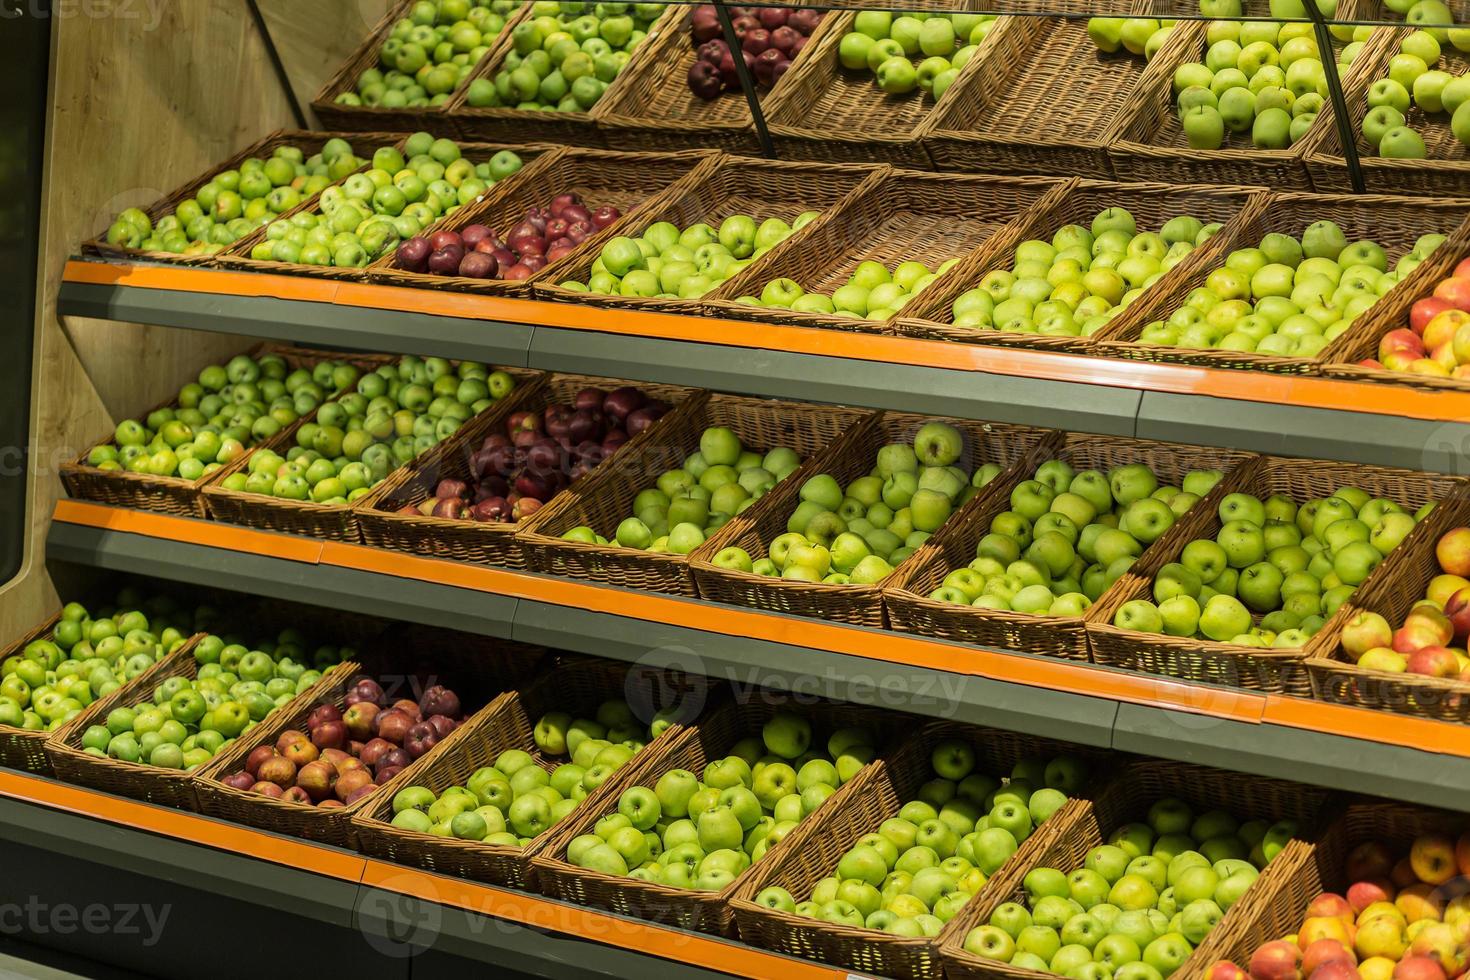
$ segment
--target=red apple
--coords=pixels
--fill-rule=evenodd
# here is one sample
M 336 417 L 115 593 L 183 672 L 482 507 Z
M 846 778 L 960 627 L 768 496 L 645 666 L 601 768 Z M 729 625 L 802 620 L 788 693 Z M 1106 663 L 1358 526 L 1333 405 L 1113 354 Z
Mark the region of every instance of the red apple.
M 277 751 L 270 745 L 256 747 L 248 756 L 244 770 L 252 776 L 257 774 L 262 763 L 276 755 Z
M 348 741 L 347 729 L 341 720 L 323 722 L 313 728 L 311 735 L 311 742 L 319 749 L 344 749 Z
M 314 729 L 325 722 L 336 721 L 341 721 L 342 715 L 338 708 L 331 704 L 323 704 L 315 708 L 308 717 L 307 723 L 308 729 Z
M 1458 675 L 1460 671 L 1459 663 L 1453 652 L 1442 646 L 1425 646 L 1407 655 L 1406 672 L 1433 677 L 1453 677 Z
M 1394 859 L 1386 844 L 1378 841 L 1368 841 L 1355 846 L 1347 856 L 1344 869 L 1349 880 L 1386 879 L 1394 865 Z
M 1255 980 L 1301 980 L 1301 951 L 1294 943 L 1278 940 L 1263 944 L 1252 956 L 1248 968 L 1250 976 Z
M 281 754 L 299 768 L 304 765 L 317 759 L 320 755 L 318 748 L 308 739 L 304 738 L 291 742 Z
M 375 737 L 365 744 L 358 756 L 368 766 L 377 766 L 384 755 L 395 748 L 394 744 L 380 737 Z
M 379 714 L 377 721 L 377 732 L 378 736 L 396 745 L 401 745 L 409 730 L 415 723 L 414 719 L 402 711 L 395 708 Z
M 1246 980 L 1248 975 L 1235 964 L 1228 961 L 1221 960 L 1212 965 L 1206 976 L 1206 980 Z
M 374 785 L 371 773 L 365 769 L 356 769 L 341 774 L 336 783 L 333 790 L 337 798 L 347 802 L 347 797 L 360 788 Z
M 1413 955 L 1400 960 L 1393 970 L 1392 976 L 1393 980 L 1445 980 L 1445 973 L 1437 961 L 1427 956 Z
M 312 801 L 310 796 L 301 786 L 291 786 L 285 790 L 281 797 L 284 802 L 289 802 L 307 805 L 311 805 Z
M 279 736 L 275 745 L 276 750 L 284 754 L 286 748 L 294 742 L 303 741 L 309 742 L 309 734 L 295 729 L 291 729 L 284 732 Z
M 1416 301 L 1410 309 L 1410 325 L 1415 333 L 1422 335 L 1425 327 L 1432 319 L 1440 313 L 1455 308 L 1449 301 L 1439 297 L 1431 296 Z
M 1396 891 L 1386 877 L 1355 882 L 1348 888 L 1346 897 L 1355 914 L 1359 914 L 1370 905 L 1376 902 L 1392 902 Z
M 251 789 L 256 781 L 250 773 L 243 770 L 225 777 L 220 781 L 226 785 L 238 790 L 247 791 Z
M 251 788 L 251 792 L 277 799 L 281 798 L 284 792 L 280 786 L 274 783 L 263 781 L 255 783 Z
M 276 784 L 284 789 L 293 785 L 297 772 L 297 767 L 289 759 L 279 755 L 273 755 L 261 763 L 257 775 L 258 781 L 271 782 Z
M 426 722 L 418 722 L 408 732 L 404 741 L 404 748 L 411 758 L 418 758 L 433 748 L 440 738 L 433 726 Z
M 1309 945 L 1303 953 L 1301 968 L 1305 976 L 1310 977 L 1320 968 L 1331 962 L 1343 962 L 1355 969 L 1357 960 L 1353 952 L 1336 939 L 1325 938 L 1316 940 Z
M 1433 296 L 1447 301 L 1456 309 L 1470 311 L 1470 276 L 1457 276 L 1440 281 L 1433 292 Z
M 319 802 L 329 796 L 338 779 L 337 771 L 331 764 L 323 760 L 318 760 L 302 768 L 297 774 L 296 785 L 304 789 L 313 801 Z

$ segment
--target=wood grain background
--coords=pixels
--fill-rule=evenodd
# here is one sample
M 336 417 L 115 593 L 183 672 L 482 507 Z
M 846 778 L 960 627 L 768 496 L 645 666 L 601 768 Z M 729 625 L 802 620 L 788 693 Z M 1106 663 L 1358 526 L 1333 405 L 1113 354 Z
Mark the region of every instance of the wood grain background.
M 243 0 L 156 0 L 129 6 L 139 16 L 67 17 L 53 19 L 48 123 L 31 410 L 29 534 L 21 573 L 0 588 L 0 636 L 14 636 L 51 611 L 58 601 L 44 564 L 44 538 L 53 504 L 62 491 L 55 469 L 115 426 L 165 398 L 206 365 L 248 347 L 250 340 L 211 332 L 201 323 L 201 332 L 56 316 L 55 301 L 62 265 L 80 241 L 97 233 L 121 207 L 147 204 L 271 130 L 295 125 L 291 109 Z M 387 0 L 258 0 L 302 106 L 362 41 L 387 6 Z

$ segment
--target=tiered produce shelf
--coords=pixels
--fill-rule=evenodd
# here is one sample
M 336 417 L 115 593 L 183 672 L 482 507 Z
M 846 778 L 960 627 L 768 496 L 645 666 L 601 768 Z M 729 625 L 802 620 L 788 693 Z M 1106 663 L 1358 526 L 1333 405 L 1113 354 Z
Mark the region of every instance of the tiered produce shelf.
M 1052 426 L 1067 429 L 1454 473 L 1465 472 L 1470 459 L 1470 393 L 1425 391 L 1409 388 L 949 343 L 707 318 L 679 316 L 291 277 L 78 260 L 68 263 L 58 305 L 60 314 L 227 332 L 318 346 L 473 359 L 503 365 L 690 385 L 746 394 Z
M 1470 811 L 1470 733 L 1455 725 L 1311 701 L 1211 687 L 1061 661 L 485 567 L 421 558 L 349 544 L 323 542 L 200 521 L 64 501 L 56 509 L 48 541 L 49 559 L 179 581 L 208 580 L 224 588 L 569 649 L 657 667 L 679 668 L 749 686 L 766 686 L 1139 753 Z

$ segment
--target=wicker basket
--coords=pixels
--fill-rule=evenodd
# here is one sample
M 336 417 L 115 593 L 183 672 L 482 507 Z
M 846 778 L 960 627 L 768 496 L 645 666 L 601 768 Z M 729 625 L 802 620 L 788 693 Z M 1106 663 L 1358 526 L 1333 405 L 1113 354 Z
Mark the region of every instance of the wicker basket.
M 965 264 L 963 259 L 997 240 L 1005 240 L 1012 223 L 1029 210 L 1041 207 L 1066 183 L 1049 177 L 974 177 L 889 170 L 844 201 L 841 210 L 824 214 L 706 297 L 705 309 L 720 316 L 785 324 L 887 333 L 893 323 L 780 308 L 766 308 L 734 302 L 740 295 L 759 295 L 767 281 L 786 276 L 809 291 L 827 293 L 844 285 L 859 262 L 874 260 L 889 268 L 905 260 L 923 261 L 933 269 L 953 258 L 962 262 L 937 278 L 909 307 L 919 307 L 931 294 L 954 285 Z
M 123 470 L 104 470 L 88 464 L 90 449 L 74 460 L 60 464 L 59 473 L 64 487 L 72 498 L 90 500 L 117 507 L 158 512 L 179 516 L 204 518 L 208 516 L 200 490 L 215 474 L 206 474 L 192 481 L 175 476 L 163 477 Z M 390 359 L 385 355 L 340 355 L 334 352 L 260 343 L 245 353 L 254 359 L 271 354 L 282 357 L 291 369 L 310 368 L 323 361 L 344 360 L 365 371 L 374 369 Z M 176 396 L 150 410 L 178 407 Z M 94 447 L 113 444 L 110 434 L 92 443 Z
M 724 935 L 733 934 L 734 918 L 729 902 L 752 873 L 749 868 L 719 892 L 696 891 L 600 873 L 574 866 L 566 860 L 566 847 L 577 835 L 589 833 L 604 811 L 582 809 L 559 828 L 553 841 L 534 861 L 538 886 L 543 893 L 558 900 L 608 909 L 618 914 L 657 921 L 684 929 Z M 784 707 L 777 700 L 759 695 L 745 702 L 725 704 L 693 728 L 687 729 L 661 752 L 640 763 L 631 764 L 608 780 L 614 784 L 605 799 L 609 807 L 626 790 L 635 786 L 651 787 L 667 772 L 680 768 L 700 775 L 708 763 L 724 757 L 741 738 L 759 737 L 762 725 Z M 881 749 L 899 730 L 898 716 L 890 712 L 825 701 L 801 704 L 801 712 L 819 732 L 830 733 L 844 727 L 863 726 L 876 734 Z M 801 845 L 801 828 L 812 826 L 815 821 L 808 817 L 762 859 L 765 864 Z M 834 807 L 850 793 L 859 792 L 869 766 L 845 784 L 824 807 Z
M 365 495 L 350 503 L 335 504 L 290 500 L 269 495 L 227 489 L 221 484 L 233 474 L 247 469 L 256 450 L 272 450 L 283 456 L 294 445 L 297 429 L 316 418 L 316 413 L 312 413 L 213 474 L 202 490 L 205 506 L 214 519 L 264 530 L 355 543 L 362 540 L 357 515 L 375 504 L 377 493 L 389 483 L 386 478 Z M 518 368 L 496 368 L 512 375 L 516 383 L 516 390 L 535 383 L 542 376 L 541 372 Z M 499 405 L 491 405 L 460 428 L 483 425 L 480 417 L 498 413 Z M 437 444 L 397 470 L 410 467 L 437 449 Z M 518 397 L 514 389 L 506 400 Z
M 673 186 L 697 185 L 717 157 L 706 150 L 677 153 L 626 153 L 576 149 L 554 152 L 541 158 L 534 167 L 528 166 L 477 203 L 463 207 L 425 232 L 456 230 L 478 222 L 504 233 L 524 216 L 528 208 L 549 206 L 552 193 L 578 193 L 591 209 L 603 205 L 617 206 L 624 216 L 616 223 L 589 236 L 574 252 L 548 264 L 527 280 L 476 279 L 405 271 L 395 267 L 392 252 L 370 265 L 368 274 L 376 282 L 398 286 L 455 290 L 489 295 L 531 297 L 534 281 L 562 281 L 571 263 L 582 254 L 595 254 L 632 216 Z
M 356 82 L 365 70 L 379 66 L 379 50 L 397 21 L 407 16 L 418 0 L 403 0 L 390 6 L 355 53 L 323 86 L 310 105 L 321 125 L 346 130 L 402 131 L 437 130 L 442 131 L 448 128 L 445 117 L 449 102 L 439 106 L 393 108 L 365 105 L 355 106 L 338 104 L 335 100 L 340 94 L 356 92 Z M 455 90 L 454 95 L 461 95 L 473 74 L 467 76 Z M 506 35 L 515 19 L 512 14 L 501 32 Z
M 396 777 L 397 787 L 424 786 L 438 794 L 453 785 L 463 785 L 478 768 L 490 765 L 501 752 L 516 748 L 530 753 L 537 765 L 550 772 L 566 760 L 541 753 L 533 738 L 534 725 L 543 713 L 563 709 L 577 716 L 590 716 L 604 699 L 627 699 L 641 719 L 652 717 L 646 708 L 664 703 L 683 686 L 692 721 L 711 693 L 705 678 L 649 671 L 611 661 L 563 656 L 524 689 L 508 693 L 453 734 L 454 744 L 418 760 Z M 440 837 L 392 826 L 392 792 L 372 794 L 366 807 L 353 818 L 356 846 L 371 856 L 458 877 L 525 889 L 533 883 L 531 860 L 556 837 L 556 827 L 545 831 L 525 848 Z M 610 779 L 584 799 L 584 808 L 602 813 L 614 781 Z M 649 743 L 640 755 L 656 753 L 678 737 L 683 727 L 675 724 Z
M 974 559 L 976 543 L 988 532 L 995 517 L 1010 507 L 1009 491 L 1031 473 L 1013 470 L 1008 480 L 978 508 L 943 529 L 906 564 L 883 594 L 892 628 L 899 631 L 999 649 L 1088 661 L 1089 649 L 1083 617 L 1035 615 L 942 602 L 928 597 L 952 570 L 965 567 Z M 1255 458 L 1249 453 L 1106 436 L 1071 434 L 1055 448 L 1055 457 L 1068 461 L 1076 470 L 1095 469 L 1106 471 L 1116 466 L 1145 461 L 1164 484 L 1178 485 L 1190 469 L 1231 470 Z M 1226 490 L 1223 478 L 1213 493 L 1197 503 L 1198 508 L 1213 510 Z
M 1375 240 L 1389 252 L 1391 262 L 1411 250 L 1417 237 L 1432 232 L 1451 234 L 1465 221 L 1466 202 L 1451 203 L 1366 195 L 1325 196 L 1297 193 L 1271 194 L 1260 209 L 1223 229 L 1220 236 L 1223 249 L 1255 248 L 1266 233 L 1282 232 L 1298 238 L 1312 222 L 1327 219 L 1338 223 L 1350 241 Z M 1284 357 L 1216 349 L 1196 349 L 1142 343 L 1138 337 L 1148 322 L 1165 319 L 1182 306 L 1191 290 L 1204 285 L 1213 268 L 1195 265 L 1185 279 L 1176 282 L 1167 293 L 1153 289 L 1137 306 L 1137 313 L 1122 323 L 1109 324 L 1097 337 L 1099 354 L 1110 357 L 1295 374 L 1315 374 L 1329 351 L 1325 348 L 1315 357 Z M 1425 294 L 1450 260 L 1448 252 L 1425 263 L 1391 289 L 1379 302 L 1388 303 Z M 1343 336 L 1357 331 L 1352 327 Z
M 778 158 L 841 162 L 880 162 L 926 170 L 932 163 L 920 139 L 923 124 L 937 105 L 931 96 L 918 90 L 902 96 L 889 96 L 877 87 L 871 71 L 848 71 L 839 63 L 839 46 L 844 36 L 853 30 L 856 12 L 836 13 L 812 41 L 764 107 L 768 128 Z M 993 32 L 960 72 L 953 89 L 979 68 L 980 56 L 993 42 Z M 980 9 L 968 0 L 947 9 Z
M 416 505 L 430 498 L 440 480 L 448 478 L 467 480 L 471 477 L 472 457 L 485 437 L 502 429 L 510 412 L 540 411 L 550 404 L 567 404 L 579 390 L 590 386 L 613 388 L 632 384 L 674 409 L 695 392 L 679 386 L 640 383 L 560 373 L 526 390 L 520 399 L 507 398 L 411 465 L 394 472 L 357 515 L 364 544 L 439 558 L 524 569 L 526 563 L 516 536 L 517 523 L 491 523 L 457 520 L 399 512 L 402 507 Z
M 885 627 L 884 590 L 900 578 L 908 563 L 904 562 L 882 582 L 873 585 L 809 583 L 726 569 L 713 564 L 712 558 L 726 547 L 739 546 L 754 559 L 764 557 L 771 542 L 785 531 L 805 480 L 820 473 L 830 474 L 843 486 L 871 472 L 878 449 L 893 442 L 911 442 L 915 433 L 933 417 L 885 411 L 855 429 L 820 456 L 810 460 L 770 495 L 771 499 L 732 520 L 693 554 L 691 566 L 700 595 L 706 599 L 778 612 L 877 628 Z M 1054 435 L 1048 430 L 1006 424 L 953 419 L 940 419 L 959 429 L 968 445 L 959 462 L 972 471 L 985 462 L 999 463 L 1004 471 L 1023 462 Z M 989 495 L 982 491 L 955 509 L 948 523 L 957 524 L 984 504 Z
M 1334 340 L 1320 354 L 1322 375 L 1346 380 L 1386 383 L 1433 391 L 1470 391 L 1470 379 L 1424 375 L 1398 371 L 1363 363 L 1377 360 L 1380 341 L 1388 331 L 1408 327 L 1412 306 L 1419 299 L 1430 294 L 1430 285 L 1449 276 L 1454 267 L 1470 250 L 1470 220 L 1466 221 L 1414 272 L 1414 280 L 1421 285 L 1417 290 L 1394 289 L 1355 322 L 1353 328 Z
M 753 128 L 749 107 L 739 87 L 729 90 L 711 102 L 695 96 L 687 86 L 686 75 L 698 56 L 689 31 L 694 6 L 675 5 L 678 16 L 657 39 L 650 38 L 647 55 L 626 71 L 626 83 L 611 88 L 590 113 L 608 146 L 623 150 L 715 148 L 754 156 L 762 150 Z M 787 78 L 816 50 L 817 44 L 838 18 L 826 12 L 791 68 L 775 87 L 760 94 L 763 101 L 781 91 Z
M 964 73 L 920 127 L 918 136 L 938 169 L 951 171 L 1078 176 L 1112 179 L 1113 171 L 1107 152 L 1111 132 L 1144 76 L 1144 62 L 1125 52 L 1110 55 L 1100 52 L 1087 34 L 1084 20 L 1060 17 L 1014 16 L 998 20 L 991 39 L 975 57 L 983 63 L 973 72 Z
M 156 686 L 173 677 L 196 678 L 198 666 L 193 649 L 204 634 L 195 634 L 187 642 L 143 673 L 105 697 L 97 699 L 72 721 L 53 733 L 45 743 L 45 750 L 57 779 L 150 803 L 198 812 L 193 773 L 87 754 L 82 748 L 81 739 L 90 726 L 102 724 L 113 709 L 137 704 L 151 696 Z
M 1311 900 L 1323 892 L 1342 895 L 1353 882 L 1345 873 L 1347 855 L 1358 845 L 1368 843 L 1385 844 L 1394 855 L 1407 855 L 1411 844 L 1418 836 L 1436 834 L 1456 838 L 1467 828 L 1463 815 L 1391 802 L 1359 802 L 1350 804 L 1328 827 L 1298 872 L 1299 886 L 1258 894 L 1249 894 L 1242 902 L 1244 915 L 1214 949 L 1219 958 L 1238 965 L 1247 964 L 1260 944 L 1294 933 L 1302 926 Z
M 1183 63 L 1202 61 L 1208 46 L 1204 21 L 1182 21 L 1174 27 L 1169 39 L 1148 63 L 1141 80 L 1113 133 L 1109 152 L 1115 173 L 1142 180 L 1261 185 L 1284 190 L 1310 190 L 1304 159 L 1313 135 L 1335 127 L 1331 103 L 1326 102 L 1306 134 L 1287 149 L 1261 149 L 1252 145 L 1249 134 L 1227 134 L 1226 145 L 1216 150 L 1191 148 L 1182 129 L 1172 84 L 1175 71 Z M 1345 12 L 1351 0 L 1340 5 Z
M 1279 649 L 1238 646 L 1207 640 L 1128 631 L 1112 625 L 1116 612 L 1127 600 L 1152 598 L 1153 578 L 1163 565 L 1177 560 L 1185 544 L 1194 539 L 1214 538 L 1222 524 L 1214 508 L 1195 507 L 1169 530 L 1169 546 L 1151 549 L 1087 614 L 1085 621 L 1095 663 L 1190 681 L 1219 684 L 1270 693 L 1310 694 L 1304 649 Z M 1300 502 L 1333 494 L 1342 485 L 1358 486 L 1376 497 L 1390 498 L 1412 512 L 1428 500 L 1450 498 L 1461 484 L 1455 478 L 1364 465 L 1265 457 L 1233 473 L 1228 491 L 1250 493 L 1262 499 L 1278 493 Z
M 1051 240 L 1058 229 L 1073 222 L 1088 226 L 1096 213 L 1113 205 L 1129 209 L 1142 229 L 1158 230 L 1168 219 L 1188 213 L 1203 221 L 1226 223 L 1244 218 L 1258 203 L 1260 194 L 1252 188 L 1193 185 L 1129 184 L 1085 180 L 1068 184 L 1030 208 L 1002 234 L 997 235 L 937 281 L 891 323 L 900 335 L 932 339 L 1078 353 L 1094 353 L 1094 338 L 1015 333 L 992 329 L 956 327 L 953 323 L 953 304 L 960 295 L 976 286 L 989 271 L 1013 268 L 1015 247 L 1030 239 Z M 1224 251 L 1216 236 L 1162 276 L 1143 296 L 1167 293 L 1193 269 L 1208 265 L 1216 255 L 1223 259 Z M 1118 328 L 1134 319 L 1140 301 L 1114 316 L 1108 327 Z
M 1463 724 L 1470 720 L 1470 682 L 1408 673 L 1392 673 L 1359 667 L 1341 647 L 1339 630 L 1318 648 L 1307 661 L 1314 698 L 1328 702 L 1381 710 Z M 1396 629 L 1415 603 L 1421 600 L 1430 581 L 1442 573 L 1435 552 L 1435 544 L 1445 532 L 1470 524 L 1470 501 L 1462 497 L 1442 502 L 1412 532 L 1394 553 L 1364 585 L 1337 614 L 1343 624 L 1362 611 L 1378 612 Z
M 657 221 L 670 221 L 681 229 L 702 221 L 717 228 L 725 218 L 738 214 L 751 215 L 757 222 L 769 216 L 790 221 L 807 209 L 818 209 L 840 215 L 845 201 L 878 179 L 878 169 L 870 166 L 777 162 L 727 156 L 697 182 L 680 182 L 618 229 L 620 234 L 637 239 Z M 537 279 L 535 290 L 538 298 L 575 302 L 587 306 L 697 315 L 705 311 L 702 300 L 596 294 L 564 288 L 559 284 L 568 280 L 586 283 L 598 253 L 583 249 L 568 258 L 556 278 Z
M 1252 900 L 1290 895 L 1301 909 L 1315 894 L 1303 872 L 1312 862 L 1313 841 L 1322 823 L 1325 793 L 1296 784 L 1183 763 L 1147 761 L 1132 765 L 1043 847 L 1030 852 L 1024 864 L 1013 859 L 948 925 L 942 937 L 941 954 L 946 975 L 954 980 L 1040 980 L 1054 975 L 977 957 L 963 949 L 964 938 L 972 928 L 988 922 L 995 909 L 1006 902 L 1027 902 L 1022 882 L 1026 873 L 1039 866 L 1068 870 L 1081 867 L 1088 850 L 1104 843 L 1111 832 L 1126 823 L 1143 820 L 1152 804 L 1164 797 L 1179 797 L 1199 810 L 1220 808 L 1242 819 L 1295 819 L 1301 830 L 1262 871 L 1241 900 L 1228 911 L 1173 976 L 1188 980 L 1200 979 L 1247 926 Z M 1283 935 L 1279 931 L 1255 940 L 1260 943 Z
M 1007 775 L 1019 760 L 1031 756 L 1064 753 L 1076 755 L 1101 769 L 1107 756 L 1102 752 L 1027 735 L 947 722 L 929 722 L 894 752 L 866 769 L 860 790 L 846 795 L 838 806 L 822 808 L 801 830 L 801 846 L 788 848 L 747 872 L 748 880 L 731 902 L 741 937 L 747 943 L 791 955 L 821 960 L 873 975 L 910 980 L 939 975 L 938 938 L 902 938 L 876 930 L 830 924 L 804 916 L 770 910 L 753 901 L 762 889 L 781 886 L 800 901 L 820 879 L 829 875 L 842 855 L 916 796 L 920 786 L 932 777 L 930 755 L 938 741 L 953 738 L 965 739 L 975 748 L 978 772 Z M 968 905 L 982 903 L 996 881 L 1006 881 L 1033 865 L 1036 857 L 1091 811 L 1086 789 L 1080 798 L 1072 799 L 1035 831 Z M 1095 787 L 1100 783 L 1095 771 L 1090 783 Z
M 48 775 L 53 771 L 45 748 L 50 734 L 47 730 L 32 731 L 10 726 L 0 726 L 0 767 Z M 7 646 L 0 650 L 0 664 L 19 653 L 32 642 L 51 638 L 53 632 L 61 617 L 57 612 Z
M 519 110 L 512 107 L 473 107 L 466 104 L 468 84 L 447 103 L 448 120 L 463 138 L 517 141 L 549 141 L 576 146 L 600 148 L 606 145 L 590 111 L 566 111 Z M 682 16 L 680 5 L 670 3 L 661 16 L 650 25 L 645 40 L 632 51 L 624 67 L 604 91 L 597 104 L 618 98 L 618 94 L 629 85 L 633 73 L 651 58 L 663 33 L 675 30 Z M 513 47 L 511 32 L 517 23 L 532 16 L 532 8 L 528 5 L 508 23 L 505 30 L 469 77 L 468 83 L 481 78 L 493 80 Z
M 664 471 L 681 466 L 686 457 L 697 450 L 703 429 L 717 425 L 731 428 L 744 444 L 763 452 L 780 445 L 789 447 L 808 460 L 863 421 L 865 413 L 850 409 L 719 395 L 701 395 L 688 399 L 679 409 L 662 419 L 649 440 L 619 454 L 613 465 L 606 465 L 524 523 L 517 534 L 529 568 L 539 573 L 591 580 L 610 585 L 692 597 L 698 595 L 689 569 L 692 556 L 651 552 L 565 540 L 561 535 L 576 526 L 590 526 L 611 540 L 619 522 L 632 513 L 632 500 Z
M 258 747 L 272 745 L 288 730 L 304 731 L 309 717 L 318 706 L 330 704 L 345 711 L 344 699 L 358 679 L 367 676 L 379 681 L 390 698 L 401 696 L 415 699 L 429 686 L 443 681 L 461 697 L 466 718 L 450 737 L 471 724 L 477 715 L 493 710 L 506 690 L 533 671 L 544 650 L 503 641 L 427 628 L 405 627 L 379 640 L 362 662 L 350 662 L 334 669 L 307 697 L 298 698 L 283 711 L 275 712 L 198 771 L 195 781 L 200 810 L 208 815 L 342 848 L 354 845 L 350 819 L 378 796 L 389 799 L 404 783 L 391 779 L 372 794 L 346 806 L 326 808 L 279 800 L 226 785 L 222 778 L 240 771 L 251 753 Z M 438 745 L 422 758 L 437 754 Z
M 1376 30 L 1343 82 L 1349 120 L 1354 131 L 1365 190 L 1371 193 L 1423 195 L 1436 198 L 1470 196 L 1470 151 L 1451 134 L 1447 114 L 1428 115 L 1412 104 L 1405 122 L 1425 139 L 1427 159 L 1392 159 L 1380 157 L 1361 134 L 1361 123 L 1367 111 L 1367 91 L 1373 82 L 1386 75 L 1389 60 L 1399 52 L 1400 41 L 1413 31 L 1400 28 L 1381 28 Z M 1353 193 L 1352 186 L 1336 126 L 1317 129 L 1304 158 L 1314 188 L 1320 192 Z M 1470 57 L 1449 45 L 1444 45 L 1440 67 L 1457 78 L 1470 70 Z
M 327 132 L 296 130 L 278 130 L 240 151 L 233 156 L 179 187 L 166 197 L 143 209 L 154 224 L 163 216 L 173 213 L 179 204 L 192 197 L 216 175 L 226 170 L 237 170 L 241 163 L 252 157 L 268 157 L 280 146 L 298 146 L 308 156 L 317 153 L 328 140 L 339 137 L 349 141 L 360 140 L 361 134 L 350 132 Z M 107 228 L 100 233 L 80 245 L 82 252 L 121 259 L 137 259 L 195 266 L 215 265 L 216 255 L 185 256 L 169 252 L 127 248 L 106 242 Z
M 228 268 L 247 271 L 295 275 L 355 282 L 367 281 L 372 263 L 363 267 L 324 266 L 256 259 L 251 256 L 252 250 L 266 238 L 268 227 L 262 227 L 241 239 L 220 255 L 219 264 Z M 460 142 L 458 146 L 463 156 L 472 160 L 479 158 L 486 160 L 502 150 L 512 150 L 522 157 L 525 171 L 542 157 L 554 154 L 558 148 L 545 144 L 513 144 Z M 377 146 L 391 145 L 402 152 L 407 136 L 400 133 L 358 134 L 357 139 L 370 141 Z M 308 199 L 287 215 L 319 212 L 320 194 Z M 487 200 L 496 194 L 493 186 L 483 198 Z M 442 218 L 432 228 L 439 228 L 449 218 Z M 391 258 L 394 253 L 391 249 L 380 261 Z M 363 172 L 372 165 L 370 160 L 357 173 Z

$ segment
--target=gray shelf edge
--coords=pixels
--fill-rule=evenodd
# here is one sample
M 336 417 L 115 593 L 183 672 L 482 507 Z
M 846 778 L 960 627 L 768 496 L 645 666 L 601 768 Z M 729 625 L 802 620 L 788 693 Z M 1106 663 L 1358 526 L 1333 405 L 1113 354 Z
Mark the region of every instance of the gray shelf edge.
M 901 410 L 1072 430 L 1460 474 L 1470 471 L 1470 424 L 1262 403 L 935 367 L 924 367 L 639 336 L 265 297 L 248 297 L 64 281 L 57 296 L 59 314 L 222 332 L 323 346 L 475 359 L 510 366 L 591 374 L 645 382 L 681 383 L 747 395 Z
M 51 524 L 46 555 L 53 560 L 180 581 L 198 581 L 201 570 L 220 570 L 220 587 L 541 644 L 650 666 L 675 667 L 730 681 L 737 686 L 771 688 L 800 697 L 823 696 L 1094 745 L 1470 812 L 1470 759 L 1276 725 L 1235 722 L 1199 714 L 1039 688 L 1001 680 L 876 661 L 823 650 L 718 634 L 676 623 L 658 623 L 333 566 L 318 566 L 71 524 Z M 692 619 L 706 603 L 688 599 Z M 1210 688 L 1199 687 L 1200 698 L 1208 700 Z

